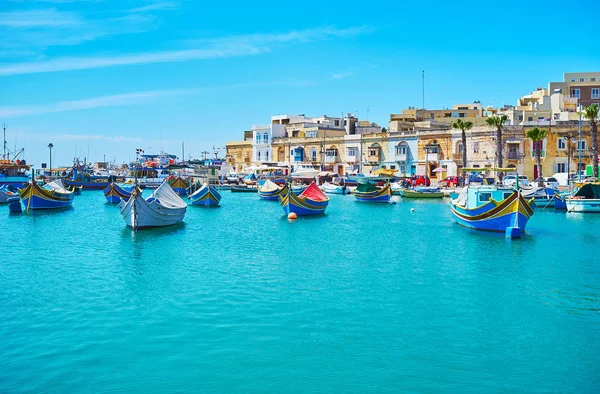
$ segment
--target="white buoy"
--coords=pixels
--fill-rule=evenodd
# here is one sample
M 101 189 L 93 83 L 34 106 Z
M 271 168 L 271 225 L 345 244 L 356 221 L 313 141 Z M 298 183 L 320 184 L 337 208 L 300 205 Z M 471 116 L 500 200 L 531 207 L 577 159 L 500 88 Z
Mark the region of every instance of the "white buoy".
M 416 210 L 413 208 L 411 208 L 410 211 L 413 212 Z

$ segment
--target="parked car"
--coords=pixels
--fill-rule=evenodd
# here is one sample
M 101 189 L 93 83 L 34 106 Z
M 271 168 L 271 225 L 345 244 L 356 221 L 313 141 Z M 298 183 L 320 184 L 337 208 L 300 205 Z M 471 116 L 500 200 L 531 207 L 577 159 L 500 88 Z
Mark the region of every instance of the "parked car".
M 506 175 L 503 179 L 503 185 L 508 187 L 515 186 L 515 184 L 517 180 L 516 175 Z M 519 175 L 518 177 L 519 185 L 522 186 L 528 186 L 529 182 L 527 177 L 523 175 Z
M 227 174 L 227 178 L 226 178 L 228 183 L 235 183 L 237 184 L 239 182 L 240 178 L 237 172 L 231 172 Z
M 448 187 L 452 186 L 457 187 L 461 184 L 462 180 L 462 177 L 454 176 L 448 176 L 439 182 L 439 185 L 443 187 Z
M 430 186 L 431 184 L 430 178 L 426 176 L 420 175 L 422 176 L 414 176 L 412 180 L 411 181 L 411 185 L 414 186 Z

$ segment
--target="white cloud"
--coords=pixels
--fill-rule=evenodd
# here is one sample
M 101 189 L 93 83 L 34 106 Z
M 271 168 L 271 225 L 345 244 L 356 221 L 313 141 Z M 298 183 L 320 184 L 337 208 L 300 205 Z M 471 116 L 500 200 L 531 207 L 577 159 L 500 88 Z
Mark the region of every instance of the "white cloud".
M 334 37 L 347 37 L 370 30 L 366 27 L 357 27 L 342 29 L 331 27 L 319 27 L 319 28 L 276 34 L 261 34 L 233 36 L 223 38 L 188 41 L 188 43 L 202 44 L 204 47 L 190 49 L 132 54 L 126 54 L 98 57 L 60 58 L 39 62 L 16 63 L 5 65 L 0 69 L 0 76 L 92 69 L 128 65 L 173 62 L 255 55 L 271 51 L 269 44 L 278 44 L 294 42 L 305 42 L 328 39 Z
M 332 79 L 341 79 L 349 77 L 353 75 L 353 72 L 349 72 L 351 71 L 347 72 L 346 72 L 334 74 L 332 75 Z
M 0 12 L 0 26 L 11 28 L 28 28 L 51 27 L 60 27 L 80 25 L 84 22 L 76 14 L 68 12 L 60 12 L 53 8 L 49 9 L 41 10 L 15 11 Z
M 172 10 L 176 9 L 176 3 L 171 1 L 165 1 L 161 2 L 158 2 L 150 4 L 140 7 L 129 10 L 129 12 L 137 13 L 141 13 L 150 11 L 163 10 Z
M 22 116 L 71 111 L 77 110 L 108 107 L 112 107 L 136 105 L 146 103 L 157 97 L 174 95 L 189 94 L 198 91 L 191 89 L 181 89 L 177 90 L 172 90 L 152 91 L 138 92 L 116 95 L 104 96 L 95 98 L 71 101 L 66 101 L 50 104 L 23 106 L 0 107 L 0 118 L 18 117 Z

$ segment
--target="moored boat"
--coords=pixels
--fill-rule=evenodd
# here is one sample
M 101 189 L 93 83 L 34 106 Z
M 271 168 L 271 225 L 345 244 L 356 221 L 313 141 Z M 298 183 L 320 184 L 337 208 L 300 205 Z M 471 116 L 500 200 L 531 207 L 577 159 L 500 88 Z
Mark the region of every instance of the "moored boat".
M 67 208 L 71 206 L 74 198 L 74 192 L 68 190 L 63 187 L 62 183 L 51 182 L 43 186 L 38 185 L 35 181 L 30 181 L 25 188 L 19 190 L 20 197 L 27 211 L 31 210 L 54 209 Z
M 284 190 L 287 186 L 280 187 L 271 180 L 266 180 L 263 184 L 258 186 L 257 191 L 258 189 L 258 194 L 261 199 L 266 200 L 275 201 L 279 199 L 279 195 L 286 190 Z
M 143 198 L 141 189 L 137 186 L 133 188 L 131 195 L 128 201 L 122 200 L 119 204 L 120 212 L 124 219 L 127 226 L 131 227 L 136 230 L 142 228 L 161 227 L 173 225 L 182 222 L 187 209 L 187 205 L 173 190 L 167 181 L 162 183 L 159 187 L 152 192 L 151 196 L 146 199 Z
M 188 193 L 189 186 L 189 182 L 186 180 L 178 176 L 176 178 L 169 180 L 169 182 L 174 191 L 180 196 L 185 195 Z
M 355 196 L 357 201 L 362 202 L 367 202 L 388 203 L 391 198 L 391 189 L 389 184 L 385 185 L 383 188 L 379 188 L 369 183 L 360 183 L 354 191 Z
M 581 187 L 573 196 L 565 199 L 567 212 L 597 213 L 600 213 L 600 183 L 584 183 Z
M 529 190 L 522 189 L 522 194 L 526 199 L 533 198 L 537 208 L 554 208 L 557 200 L 558 193 L 554 189 L 550 188 L 543 187 L 539 188 L 534 186 Z
M 230 191 L 236 193 L 245 193 L 247 192 L 252 193 L 256 193 L 258 189 L 254 186 L 242 185 L 234 185 L 233 187 L 232 185 Z
M 286 189 L 284 193 L 280 194 L 279 199 L 281 205 L 286 214 L 294 213 L 299 216 L 324 214 L 330 200 L 313 182 L 299 195 L 292 190 Z
M 401 195 L 406 198 L 428 198 L 432 199 L 437 198 L 444 198 L 444 193 L 440 191 L 440 189 L 436 187 L 417 187 L 410 189 L 402 190 Z
M 331 184 L 327 182 L 326 182 L 321 185 L 321 186 L 325 193 L 330 194 L 348 194 L 349 192 L 348 188 L 344 185 L 340 186 L 340 185 Z
M 16 197 L 19 195 L 11 190 L 10 190 L 9 186 L 5 185 L 1 185 L 3 186 L 0 186 L 0 203 L 7 203 L 9 198 Z
M 104 189 L 103 193 L 108 203 L 118 203 L 122 200 L 128 200 L 131 196 L 131 192 L 134 186 L 121 186 L 116 183 L 112 183 Z
M 246 185 L 255 185 L 257 182 L 257 178 L 255 174 L 253 173 L 251 173 L 243 178 L 243 183 Z
M 504 232 L 510 237 L 518 237 L 525 228 L 535 209 L 533 197 L 527 201 L 520 191 L 512 188 L 493 186 L 482 186 L 478 187 L 467 187 L 462 190 L 458 198 L 451 200 L 451 208 L 452 214 L 457 223 L 468 228 L 486 231 Z
M 30 169 L 29 165 L 25 164 L 25 161 L 17 160 L 0 160 L 0 186 L 8 186 L 16 188 L 21 188 L 26 186 L 30 178 L 26 175 L 26 171 Z
M 221 196 L 216 189 L 207 182 L 202 185 L 202 187 L 189 196 L 192 205 L 208 206 L 219 206 Z

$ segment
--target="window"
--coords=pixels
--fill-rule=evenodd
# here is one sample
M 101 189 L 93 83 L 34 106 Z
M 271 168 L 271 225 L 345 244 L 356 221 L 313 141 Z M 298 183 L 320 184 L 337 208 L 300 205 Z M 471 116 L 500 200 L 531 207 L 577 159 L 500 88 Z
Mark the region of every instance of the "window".
M 558 138 L 558 148 L 559 150 L 563 150 L 566 149 L 566 142 L 565 138 Z
M 379 147 L 371 147 L 369 148 L 368 149 L 368 155 L 371 156 L 378 156 L 379 154 Z
M 586 140 L 582 140 L 577 142 L 577 149 L 580 150 L 587 150 L 587 142 Z
M 266 156 L 265 160 L 268 161 L 269 161 L 269 151 L 266 151 L 266 155 L 264 156 Z
M 261 142 L 261 135 L 257 133 L 256 136 L 256 144 L 260 144 Z
M 511 192 L 505 192 L 503 195 L 503 199 L 507 199 L 509 197 L 514 193 Z
M 479 153 L 479 142 L 474 142 L 473 147 L 474 154 L 475 153 Z
M 440 153 L 438 151 L 438 147 L 436 146 L 432 146 L 434 147 L 428 147 L 427 149 L 427 153 L 434 154 Z
M 267 144 L 269 142 L 269 138 L 268 133 L 264 133 L 263 136 L 263 143 Z
M 571 96 L 575 98 L 580 98 L 580 89 L 572 89 L 572 93 Z
M 461 154 L 462 154 L 464 150 L 462 142 L 460 144 L 459 142 L 457 149 L 458 147 L 458 153 Z
M 492 197 L 491 193 L 487 192 L 481 192 L 483 193 L 479 193 L 479 201 L 482 202 L 488 202 L 491 198 Z
M 334 157 L 338 156 L 338 150 L 335 148 L 331 148 L 333 149 L 326 149 L 326 156 L 329 157 Z
M 567 163 L 557 163 L 557 171 L 558 173 L 567 172 Z
M 584 82 L 585 80 L 585 78 L 580 78 L 579 80 L 580 82 Z
M 522 121 L 523 119 L 523 115 L 519 115 L 519 121 Z
M 396 168 L 396 166 L 394 165 L 390 165 L 390 169 L 393 170 L 397 169 Z
M 397 145 L 395 151 L 396 149 L 396 155 L 406 155 L 407 151 L 407 149 L 406 145 Z
M 400 168 L 400 172 L 403 174 L 407 173 L 406 172 L 406 167 L 405 165 L 401 165 Z
M 257 151 L 257 161 L 260 161 L 261 159 L 261 152 L 259 151 Z
M 528 121 L 530 122 L 533 121 L 533 117 L 528 117 Z
M 339 120 L 335 120 L 334 122 L 335 126 L 339 126 L 340 124 Z
M 595 76 L 594 78 L 593 76 L 591 79 L 592 82 L 595 82 L 596 80 Z
M 575 78 L 571 78 L 571 82 L 575 82 L 577 80 Z
M 317 131 L 307 131 L 305 134 L 306 138 L 316 138 L 317 136 Z
M 592 88 L 591 98 L 594 99 L 599 99 L 600 97 L 600 88 Z
M 347 156 L 350 157 L 354 157 L 358 156 L 358 148 L 357 148 L 351 147 L 353 148 L 347 148 Z
M 315 148 L 312 148 L 311 151 L 311 160 L 312 162 L 316 162 L 317 160 L 317 152 Z
M 462 112 L 461 112 L 457 115 L 460 115 L 457 117 L 461 118 L 465 118 L 466 116 L 466 114 Z

